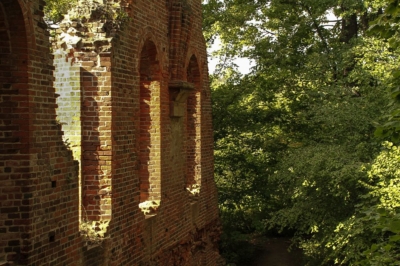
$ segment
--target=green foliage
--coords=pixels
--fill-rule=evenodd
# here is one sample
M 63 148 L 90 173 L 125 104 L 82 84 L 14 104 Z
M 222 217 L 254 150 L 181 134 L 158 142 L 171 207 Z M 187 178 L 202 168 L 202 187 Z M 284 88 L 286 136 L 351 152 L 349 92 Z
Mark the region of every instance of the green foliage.
M 234 262 L 240 265 L 247 265 L 251 264 L 255 251 L 255 247 L 250 242 L 252 238 L 251 234 L 247 234 L 238 229 L 240 225 L 233 223 L 226 223 L 229 221 L 234 221 L 237 219 L 242 220 L 240 219 L 244 217 L 236 217 L 241 214 L 238 212 L 229 212 L 223 211 L 222 219 L 225 223 L 223 224 L 224 230 L 221 236 L 221 242 L 220 249 L 224 255 L 225 259 L 229 262 Z
M 73 9 L 72 14 L 73 16 L 83 20 L 101 20 L 104 22 L 122 23 L 127 21 L 129 18 L 128 14 L 125 12 L 124 7 L 119 4 L 121 3 L 115 2 L 105 1 L 105 2 L 97 0 L 98 1 L 84 0 L 80 0 L 79 5 Z
M 78 0 L 45 0 L 46 4 L 44 8 L 45 18 L 47 21 L 51 21 L 54 23 L 58 22 L 62 20 L 65 14 L 67 14 L 70 9 L 78 3 Z
M 399 210 L 400 204 L 400 191 L 398 188 L 400 184 L 399 166 L 400 166 L 400 149 L 391 143 L 386 142 L 383 149 L 371 164 L 362 169 L 366 174 L 367 179 L 359 183 L 368 192 L 361 194 L 359 203 L 355 205 L 355 210 L 351 216 L 337 224 L 335 228 L 325 235 L 323 240 L 319 242 L 323 247 L 330 258 L 329 259 L 340 265 L 346 264 L 357 265 L 399 265 L 400 232 L 399 228 L 400 216 Z M 306 249 L 312 251 L 313 247 L 306 247 Z
M 213 54 L 221 59 L 216 76 L 212 76 L 212 89 L 215 131 L 215 173 L 219 194 L 219 201 L 225 232 L 224 251 L 233 260 L 240 260 L 235 243 L 242 243 L 242 236 L 275 232 L 294 232 L 295 239 L 308 257 L 310 265 L 348 264 L 353 265 L 384 265 L 397 259 L 398 243 L 396 229 L 399 214 L 376 202 L 386 197 L 388 206 L 395 203 L 398 173 L 392 173 L 390 181 L 381 182 L 376 169 L 391 171 L 398 168 L 395 157 L 384 156 L 374 135 L 375 125 L 383 122 L 382 115 L 388 113 L 389 96 L 385 91 L 395 87 L 392 75 L 399 67 L 399 53 L 392 43 L 379 36 L 365 35 L 370 21 L 377 18 L 382 10 L 388 14 L 387 1 L 337 1 L 333 0 L 271 1 L 210 0 L 204 3 L 205 35 L 210 43 L 219 38 L 223 46 Z M 248 76 L 237 73 L 233 59 L 245 55 L 256 64 Z M 335 13 L 335 18 L 328 17 L 327 13 Z
M 393 51 L 400 52 L 400 36 L 399 32 L 400 26 L 400 8 L 398 0 L 390 0 L 385 2 L 387 2 L 387 6 L 384 11 L 373 23 L 369 31 L 370 33 L 378 36 L 383 39 L 385 39 Z M 390 93 L 392 100 L 390 105 L 391 109 L 386 118 L 386 122 L 380 124 L 376 131 L 376 136 L 384 138 L 390 137 L 392 141 L 398 143 L 400 139 L 400 69 L 393 69 L 391 75 L 392 73 L 391 83 L 387 88 Z
M 65 15 L 69 14 L 71 19 L 78 19 L 84 22 L 88 21 L 99 20 L 103 21 L 105 24 L 104 28 L 108 31 L 115 29 L 119 29 L 130 20 L 130 18 L 124 7 L 118 2 L 95 0 L 46 0 L 46 5 L 44 9 L 45 15 L 45 20 L 49 23 L 57 23 L 61 22 Z

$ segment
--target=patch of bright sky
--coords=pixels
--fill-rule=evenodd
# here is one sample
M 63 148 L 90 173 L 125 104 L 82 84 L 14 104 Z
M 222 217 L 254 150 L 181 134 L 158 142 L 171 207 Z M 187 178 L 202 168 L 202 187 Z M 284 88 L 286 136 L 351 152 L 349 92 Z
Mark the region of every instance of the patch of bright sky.
M 218 50 L 221 44 L 221 43 L 218 37 L 216 39 L 213 45 L 207 49 L 208 57 L 208 63 L 209 73 L 212 74 L 215 72 L 216 66 L 219 62 L 219 58 L 217 57 L 213 57 L 212 54 L 213 51 Z M 243 57 L 242 57 L 234 59 L 234 63 L 238 66 L 238 70 L 243 74 L 246 74 L 250 72 L 250 68 L 256 65 L 253 62 L 247 58 Z

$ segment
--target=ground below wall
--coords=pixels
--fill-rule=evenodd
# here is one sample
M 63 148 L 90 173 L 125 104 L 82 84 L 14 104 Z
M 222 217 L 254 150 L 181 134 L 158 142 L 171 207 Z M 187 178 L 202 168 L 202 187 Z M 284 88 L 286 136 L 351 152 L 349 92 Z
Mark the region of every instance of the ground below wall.
M 262 240 L 257 246 L 257 251 L 255 255 L 255 262 L 250 266 L 303 266 L 303 256 L 301 250 L 294 248 L 289 251 L 291 243 L 290 238 L 282 237 L 278 237 L 274 238 L 270 238 Z M 247 266 L 246 264 L 242 266 Z

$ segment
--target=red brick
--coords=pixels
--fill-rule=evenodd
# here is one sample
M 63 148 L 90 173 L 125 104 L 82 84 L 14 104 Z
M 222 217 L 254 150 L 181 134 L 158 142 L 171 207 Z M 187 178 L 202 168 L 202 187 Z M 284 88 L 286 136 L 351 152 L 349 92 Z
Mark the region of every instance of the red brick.
M 1 0 L 0 25 L 6 34 L 1 34 L 0 49 L 1 57 L 0 80 L 8 82 L 2 88 L 5 92 L 0 97 L 7 106 L 1 108 L 1 132 L 13 132 L 3 137 L 4 154 L 0 154 L 0 167 L 7 167 L 7 179 L 0 178 L 0 188 L 2 195 L 1 213 L 8 212 L 8 217 L 0 218 L 1 227 L 6 229 L 6 243 L 0 245 L 0 254 L 5 254 L 11 263 L 17 260 L 26 265 L 130 265 L 183 265 L 174 262 L 186 260 L 186 265 L 216 265 L 219 255 L 216 251 L 219 229 L 216 189 L 213 183 L 213 154 L 210 94 L 208 83 L 206 50 L 201 30 L 201 0 L 188 1 L 190 9 L 185 8 L 179 0 L 155 1 L 150 6 L 146 0 L 129 1 L 132 17 L 116 32 L 107 32 L 108 41 L 94 34 L 103 24 L 94 20 L 76 29 L 82 37 L 84 46 L 65 51 L 54 46 L 55 55 L 50 55 L 47 31 L 41 28 L 43 0 L 22 1 Z M 79 231 L 79 217 L 83 220 L 109 221 L 106 240 L 101 247 L 85 248 L 86 239 Z M 139 208 L 139 202 L 148 199 L 161 201 L 153 217 L 146 217 Z M 194 88 L 187 99 L 175 99 L 175 92 L 183 89 L 188 83 Z M 193 202 L 185 188 L 195 184 L 201 186 L 201 194 Z M 170 107 L 174 101 L 179 101 L 181 117 L 171 117 Z M 209 244 L 199 253 L 192 245 L 201 239 Z M 79 184 L 82 185 L 82 199 L 79 198 Z M 20 251 L 17 257 L 14 248 Z

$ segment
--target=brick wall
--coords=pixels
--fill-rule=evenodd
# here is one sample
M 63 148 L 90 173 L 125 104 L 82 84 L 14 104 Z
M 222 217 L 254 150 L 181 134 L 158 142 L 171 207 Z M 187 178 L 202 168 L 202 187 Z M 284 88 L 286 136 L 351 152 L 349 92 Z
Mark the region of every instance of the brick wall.
M 0 4 L 0 110 L 0 159 L 0 265 L 218 265 L 218 251 L 219 225 L 216 190 L 213 178 L 213 168 L 211 108 L 205 43 L 201 31 L 201 0 L 146 0 L 122 1 L 129 18 L 121 24 L 108 22 L 92 13 L 83 22 L 67 18 L 59 25 L 53 44 L 54 56 L 50 55 L 49 37 L 43 21 L 42 0 L 3 0 Z
M 150 40 L 146 40 L 141 50 L 139 61 L 139 73 L 140 77 L 139 84 L 140 90 L 139 95 L 139 104 L 140 108 L 137 115 L 141 118 L 136 120 L 137 123 L 136 128 L 139 132 L 139 138 L 136 139 L 137 150 L 139 154 L 139 163 L 140 199 L 141 204 L 147 201 L 159 201 L 161 197 L 161 132 L 161 91 L 163 88 L 161 82 L 162 78 L 159 63 L 157 60 L 158 52 L 154 43 Z
M 41 9 L 43 1 L 27 1 L 5 0 L 0 2 L 0 14 L 2 41 L 1 46 L 1 69 L 0 73 L 1 103 L 1 111 L 0 186 L 0 263 L 7 265 L 42 265 L 62 260 L 67 264 L 72 264 L 76 257 L 79 243 L 78 220 L 78 202 L 76 197 L 78 190 L 77 165 L 74 161 L 71 152 L 62 140 L 61 126 L 56 120 L 56 96 L 52 85 L 53 75 L 52 57 L 49 52 L 48 37 Z
M 201 154 L 200 150 L 201 146 L 201 98 L 202 84 L 198 61 L 195 55 L 192 55 L 188 63 L 187 70 L 187 80 L 195 86 L 193 91 L 189 95 L 187 100 L 186 121 L 186 133 L 185 131 L 186 139 L 186 185 L 189 190 L 197 189 L 201 188 L 201 172 L 200 174 L 201 166 Z
M 27 60 L 27 42 L 26 37 L 22 34 L 22 39 L 18 40 L 10 35 L 19 31 L 25 32 L 21 10 L 16 9 L 12 13 L 13 4 L 9 1 L 0 3 L 0 44 L 1 58 L 0 87 L 1 91 L 0 98 L 1 118 L 0 122 L 1 130 L 0 151 L 1 155 L 0 172 L 0 248 L 0 263 L 15 259 L 21 252 L 21 246 L 23 239 L 22 233 L 29 229 L 27 225 L 21 224 L 22 219 L 26 219 L 30 217 L 29 207 L 25 203 L 30 199 L 24 199 L 24 194 L 29 188 L 30 183 L 28 178 L 30 167 L 29 142 L 31 138 L 28 132 L 29 128 L 29 109 L 27 88 L 26 81 L 28 74 L 18 70 L 25 66 L 21 63 Z M 22 28 L 13 30 L 9 27 L 15 23 L 21 24 Z

